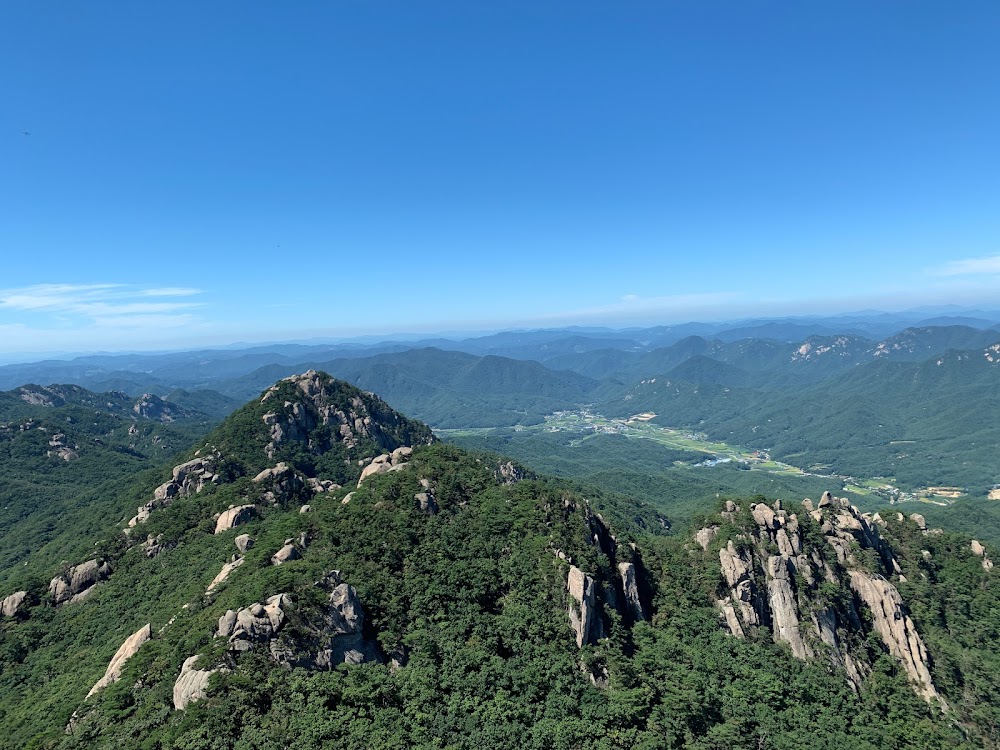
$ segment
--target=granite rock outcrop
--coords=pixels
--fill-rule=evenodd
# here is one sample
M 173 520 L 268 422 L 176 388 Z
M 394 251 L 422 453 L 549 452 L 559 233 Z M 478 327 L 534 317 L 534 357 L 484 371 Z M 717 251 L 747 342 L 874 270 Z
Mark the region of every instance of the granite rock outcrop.
M 739 638 L 759 628 L 769 630 L 775 642 L 787 644 L 793 656 L 800 659 L 825 658 L 843 671 L 854 686 L 859 687 L 869 669 L 861 648 L 855 648 L 869 626 L 879 637 L 887 652 L 898 660 L 917 693 L 929 701 L 943 702 L 932 684 L 927 651 L 895 585 L 888 578 L 905 579 L 890 545 L 882 537 L 878 528 L 886 523 L 879 517 L 863 513 L 847 501 L 825 492 L 816 506 L 806 499 L 799 514 L 784 508 L 779 501 L 772 506 L 762 503 L 753 504 L 742 533 L 726 540 L 718 549 L 723 594 L 716 603 L 723 626 Z M 852 595 L 831 601 L 820 587 L 831 583 Z M 738 507 L 722 514 L 735 522 Z M 921 517 L 912 521 L 923 531 Z M 874 563 L 878 571 L 867 569 Z

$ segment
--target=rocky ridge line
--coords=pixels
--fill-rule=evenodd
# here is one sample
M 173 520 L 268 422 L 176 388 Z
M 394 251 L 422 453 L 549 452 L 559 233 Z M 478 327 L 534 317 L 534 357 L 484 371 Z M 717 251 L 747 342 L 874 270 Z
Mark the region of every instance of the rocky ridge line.
M 878 514 L 862 513 L 845 499 L 835 499 L 827 491 L 815 508 L 808 498 L 801 504 L 810 521 L 816 524 L 833 559 L 828 559 L 823 549 L 813 546 L 804 536 L 800 515 L 786 510 L 778 500 L 772 507 L 762 502 L 749 506 L 753 525 L 748 532 L 727 540 L 718 553 L 725 595 L 716 602 L 724 627 L 736 637 L 744 637 L 757 628 L 768 628 L 776 642 L 787 643 L 795 658 L 808 659 L 824 656 L 844 670 L 852 684 L 859 688 L 870 666 L 851 654 L 850 634 L 863 632 L 861 605 L 869 612 L 873 628 L 889 653 L 899 661 L 917 693 L 927 701 L 946 706 L 932 682 L 927 651 L 896 587 L 885 576 L 867 569 L 857 557 L 857 551 L 872 550 L 881 568 L 905 582 L 891 547 L 881 538 L 879 527 L 886 524 Z M 818 588 L 824 582 L 848 588 L 854 595 L 844 609 L 825 600 Z M 721 527 L 712 525 L 696 532 L 695 541 L 706 551 Z M 733 521 L 741 509 L 729 500 L 721 516 Z

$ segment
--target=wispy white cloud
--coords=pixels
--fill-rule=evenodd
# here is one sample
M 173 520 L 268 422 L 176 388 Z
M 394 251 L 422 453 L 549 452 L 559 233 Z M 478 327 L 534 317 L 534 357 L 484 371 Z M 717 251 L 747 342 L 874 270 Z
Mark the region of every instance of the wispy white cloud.
M 142 296 L 151 297 L 186 297 L 201 294 L 202 290 L 196 288 L 184 287 L 164 287 L 162 288 L 154 288 L 142 290 L 138 293 Z
M 0 347 L 7 352 L 43 351 L 118 348 L 134 346 L 148 348 L 169 337 L 176 339 L 203 328 L 205 322 L 195 313 L 205 304 L 192 298 L 201 290 L 185 287 L 160 287 L 109 283 L 93 284 L 64 284 L 50 283 L 0 290 Z
M 154 314 L 160 315 L 190 310 L 202 306 L 201 302 L 187 301 L 171 301 L 172 296 L 187 298 L 200 292 L 195 289 L 178 287 L 174 288 L 144 288 L 118 284 L 39 284 L 20 288 L 0 290 L 0 313 L 25 314 L 36 319 L 40 316 L 75 318 L 81 323 L 103 320 L 114 317 L 126 317 L 131 319 Z
M 1000 255 L 986 257 L 965 259 L 953 261 L 941 266 L 929 269 L 929 274 L 937 276 L 960 276 L 993 275 L 1000 274 Z

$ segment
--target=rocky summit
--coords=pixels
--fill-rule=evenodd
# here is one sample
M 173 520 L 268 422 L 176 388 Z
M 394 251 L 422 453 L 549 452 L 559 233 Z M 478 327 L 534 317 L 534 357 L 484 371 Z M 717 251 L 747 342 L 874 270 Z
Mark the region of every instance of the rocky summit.
M 274 383 L 166 467 L 116 489 L 120 514 L 79 545 L 79 557 L 48 568 L 2 595 L 0 718 L 9 729 L 0 746 L 61 748 L 332 747 L 630 748 L 635 747 L 995 747 L 995 711 L 989 693 L 971 689 L 977 679 L 988 686 L 990 653 L 976 631 L 995 627 L 999 603 L 990 545 L 928 527 L 922 518 L 864 512 L 827 492 L 818 501 L 726 498 L 690 532 L 672 533 L 668 520 L 641 499 L 536 475 L 511 460 L 438 443 L 428 428 L 397 413 L 376 397 L 313 370 Z

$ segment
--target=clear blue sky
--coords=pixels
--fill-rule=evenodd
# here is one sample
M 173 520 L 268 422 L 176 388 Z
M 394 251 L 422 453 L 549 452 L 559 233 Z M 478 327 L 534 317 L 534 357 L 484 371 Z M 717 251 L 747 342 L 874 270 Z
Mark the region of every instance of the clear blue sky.
M 358 0 L 351 2 L 41 2 L 0 4 L 0 351 L 138 347 L 357 333 L 579 323 L 625 324 L 876 307 L 895 309 L 928 303 L 1000 300 L 1000 3 L 838 1 L 468 2 Z

